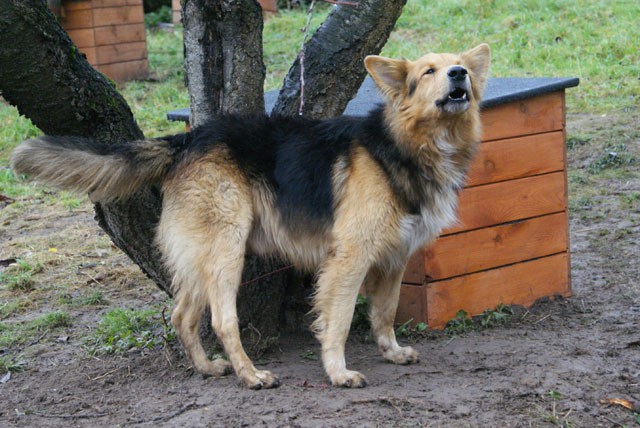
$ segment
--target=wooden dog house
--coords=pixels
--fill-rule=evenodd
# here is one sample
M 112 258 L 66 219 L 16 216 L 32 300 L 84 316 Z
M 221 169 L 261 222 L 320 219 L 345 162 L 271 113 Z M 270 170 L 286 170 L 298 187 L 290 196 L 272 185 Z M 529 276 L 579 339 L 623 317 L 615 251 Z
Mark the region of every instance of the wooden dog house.
M 461 192 L 458 213 L 460 224 L 444 231 L 433 245 L 418 251 L 408 264 L 402 284 L 400 302 L 396 317 L 398 323 L 409 321 L 426 323 L 432 328 L 443 328 L 461 309 L 473 316 L 502 303 L 528 306 L 540 298 L 570 295 L 570 266 L 567 194 L 565 127 L 565 89 L 578 85 L 578 78 L 495 78 L 489 80 L 482 106 L 483 138 L 470 170 L 467 186 Z M 367 78 L 356 97 L 347 106 L 346 114 L 363 115 L 381 101 L 373 82 Z M 169 120 L 189 121 L 189 108 L 168 113 Z M 277 93 L 272 91 L 264 96 L 268 112 L 275 102 Z
M 434 328 L 443 327 L 461 309 L 474 316 L 501 303 L 528 306 L 540 298 L 570 295 L 570 265 L 567 196 L 564 89 L 578 84 L 578 79 L 491 79 L 482 111 L 483 141 L 471 167 L 466 188 L 460 194 L 459 225 L 444 231 L 433 245 L 416 253 L 407 267 L 403 281 L 397 322 L 412 320 L 425 323 Z
M 117 81 L 124 81 L 146 77 L 148 73 L 148 66 L 143 5 L 143 0 L 62 0 L 59 17 L 60 23 L 67 32 L 74 43 L 86 57 L 90 64 L 110 78 Z

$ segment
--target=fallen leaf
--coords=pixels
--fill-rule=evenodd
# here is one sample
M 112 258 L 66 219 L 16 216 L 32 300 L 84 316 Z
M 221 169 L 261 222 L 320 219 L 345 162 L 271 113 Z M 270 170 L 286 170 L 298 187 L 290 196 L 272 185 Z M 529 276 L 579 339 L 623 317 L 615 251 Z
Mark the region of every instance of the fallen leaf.
M 9 371 L 1 378 L 0 379 L 0 384 L 3 384 L 7 382 L 11 379 L 11 372 Z
M 621 406 L 629 410 L 636 412 L 640 411 L 640 405 L 637 404 L 629 400 L 621 398 L 607 398 L 599 400 L 601 404 L 610 405 L 616 405 Z
M 54 247 L 52 247 L 47 250 L 52 253 L 57 253 L 58 251 L 58 249 Z

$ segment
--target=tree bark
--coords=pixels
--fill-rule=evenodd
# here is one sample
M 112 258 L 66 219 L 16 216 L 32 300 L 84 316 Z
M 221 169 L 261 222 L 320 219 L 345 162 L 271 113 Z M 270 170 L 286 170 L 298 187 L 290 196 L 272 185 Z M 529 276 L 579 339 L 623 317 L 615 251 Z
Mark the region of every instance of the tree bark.
M 386 42 L 407 0 L 360 0 L 357 7 L 346 5 L 337 5 L 321 26 L 303 48 L 304 66 L 304 100 L 302 112 L 305 116 L 320 118 L 334 117 L 342 113 L 362 83 L 366 74 L 363 62 L 365 56 L 379 53 Z M 274 114 L 289 116 L 298 114 L 301 101 L 301 62 L 299 56 L 289 70 L 273 110 Z
M 199 126 L 216 113 L 240 113 L 247 114 L 264 112 L 263 84 L 265 76 L 265 69 L 262 52 L 262 9 L 256 0 L 184 0 L 182 7 L 182 17 L 184 25 L 185 64 L 187 84 L 189 89 L 191 112 L 190 122 L 192 126 Z

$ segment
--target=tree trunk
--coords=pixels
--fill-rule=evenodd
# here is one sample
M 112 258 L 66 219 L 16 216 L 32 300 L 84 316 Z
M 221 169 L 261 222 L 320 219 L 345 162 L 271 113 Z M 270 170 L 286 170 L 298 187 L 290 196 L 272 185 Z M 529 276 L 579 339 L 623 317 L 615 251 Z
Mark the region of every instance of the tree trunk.
M 363 62 L 365 56 L 379 53 L 386 42 L 407 0 L 360 0 L 357 7 L 348 5 L 337 5 L 325 21 L 310 40 L 305 44 L 302 54 L 297 58 L 287 75 L 272 113 L 288 116 L 298 114 L 301 102 L 301 55 L 304 58 L 304 101 L 301 113 L 308 117 L 323 118 L 334 117 L 342 113 L 360 86 L 366 74 Z
M 194 128 L 201 125 L 217 113 L 264 114 L 264 99 L 263 88 L 265 73 L 262 51 L 262 34 L 263 24 L 261 7 L 256 0 L 231 1 L 227 0 L 185 0 L 182 4 L 182 16 L 184 27 L 185 72 L 190 98 L 190 123 Z M 243 284 L 238 295 L 238 310 L 241 328 L 248 334 L 251 348 L 259 353 L 272 342 L 261 339 L 277 336 L 285 288 L 290 274 L 286 272 L 263 276 L 281 269 L 282 263 L 249 255 L 245 257 Z M 211 334 L 207 313 L 203 319 L 203 336 Z
M 190 122 L 192 126 L 199 126 L 216 113 L 264 113 L 263 83 L 265 76 L 265 69 L 262 52 L 262 32 L 263 24 L 261 7 L 256 0 L 184 0 L 182 7 L 182 17 L 184 25 L 185 71 L 190 97 L 191 115 Z

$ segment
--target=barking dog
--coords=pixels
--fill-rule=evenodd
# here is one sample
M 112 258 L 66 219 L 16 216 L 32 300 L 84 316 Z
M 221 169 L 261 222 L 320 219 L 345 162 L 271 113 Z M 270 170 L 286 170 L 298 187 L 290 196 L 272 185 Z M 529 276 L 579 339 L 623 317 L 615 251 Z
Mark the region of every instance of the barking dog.
M 418 362 L 418 353 L 412 348 L 397 345 L 393 325 L 405 263 L 415 250 L 435 240 L 442 229 L 456 221 L 457 191 L 464 185 L 467 169 L 481 135 L 479 105 L 490 63 L 489 47 L 483 44 L 461 54 L 429 54 L 414 62 L 369 56 L 364 64 L 387 100 L 365 118 L 344 117 L 323 121 L 300 118 L 220 116 L 186 134 L 114 146 L 75 137 L 41 137 L 24 142 L 12 153 L 11 164 L 15 171 L 69 189 L 87 193 L 95 201 L 105 202 L 127 198 L 142 186 L 159 185 L 164 195 L 156 240 L 171 275 L 176 306 L 171 321 L 197 371 L 218 377 L 233 369 L 245 385 L 253 389 L 277 387 L 278 379 L 270 371 L 256 369 L 241 345 L 235 307 L 245 252 L 288 259 L 299 268 L 318 272 L 313 308 L 316 318 L 313 327 L 322 347 L 322 361 L 333 386 L 361 387 L 367 384 L 364 375 L 347 369 L 344 352 L 357 294 L 363 283 L 371 304 L 370 315 L 373 335 L 384 358 L 400 365 Z M 211 309 L 213 327 L 230 360 L 208 360 L 198 335 L 199 322 L 207 304 Z

